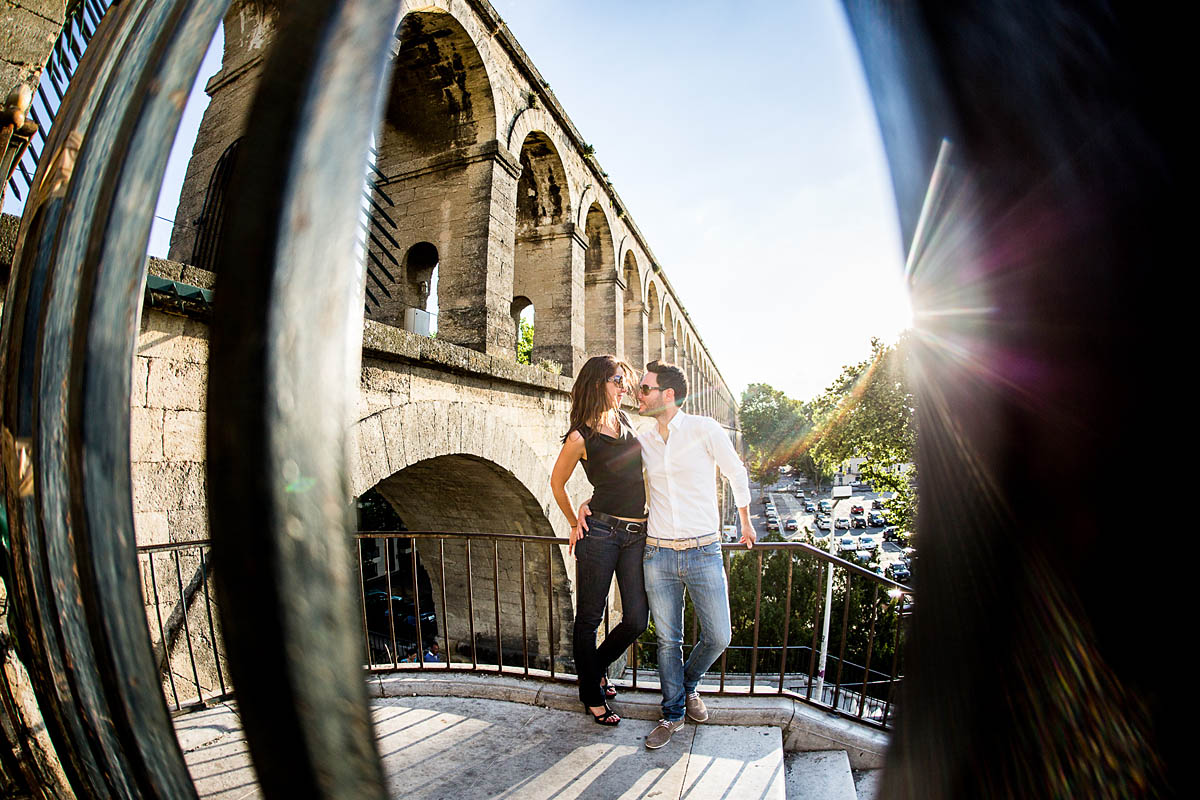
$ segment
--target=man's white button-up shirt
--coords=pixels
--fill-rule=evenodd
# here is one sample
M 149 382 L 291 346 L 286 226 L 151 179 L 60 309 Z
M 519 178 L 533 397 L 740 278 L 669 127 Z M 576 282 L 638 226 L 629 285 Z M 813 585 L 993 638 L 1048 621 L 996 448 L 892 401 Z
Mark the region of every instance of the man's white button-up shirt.
M 748 506 L 750 501 L 748 475 L 726 431 L 713 418 L 693 415 L 678 411 L 668 425 L 668 436 L 665 442 L 654 423 L 639 434 L 645 468 L 648 476 L 649 502 L 648 536 L 665 539 L 698 537 L 720 531 L 715 466 L 729 480 L 737 507 Z

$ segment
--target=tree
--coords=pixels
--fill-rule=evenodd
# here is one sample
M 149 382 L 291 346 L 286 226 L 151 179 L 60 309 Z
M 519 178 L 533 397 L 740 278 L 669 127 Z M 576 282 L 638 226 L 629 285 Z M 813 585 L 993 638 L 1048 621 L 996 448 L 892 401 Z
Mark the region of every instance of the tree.
M 805 430 L 799 404 L 784 393 L 765 383 L 753 383 L 743 393 L 739 413 L 743 436 L 751 452 L 751 469 L 752 477 L 765 485 L 772 483 L 778 478 L 778 467 L 786 464 Z
M 872 339 L 872 358 L 843 368 L 841 374 L 812 404 L 819 431 L 810 452 L 816 461 L 830 469 L 852 457 L 867 459 L 859 472 L 877 491 L 891 491 L 896 495 L 886 503 L 890 522 L 911 531 L 916 517 L 915 468 L 900 472 L 900 465 L 913 464 L 916 438 L 915 400 L 908 378 L 909 341 L 905 336 L 895 345 L 889 346 Z
M 517 346 L 517 359 L 518 363 L 531 364 L 534 332 L 534 326 L 526 317 L 522 316 L 519 321 L 519 332 Z

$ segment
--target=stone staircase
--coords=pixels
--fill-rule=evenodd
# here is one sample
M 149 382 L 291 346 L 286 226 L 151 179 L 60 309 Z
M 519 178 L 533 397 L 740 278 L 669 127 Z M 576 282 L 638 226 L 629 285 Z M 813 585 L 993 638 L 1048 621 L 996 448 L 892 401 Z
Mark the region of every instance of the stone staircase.
M 723 724 L 686 725 L 664 748 L 648 752 L 642 743 L 657 721 L 638 717 L 637 702 L 617 703 L 628 714 L 619 727 L 598 726 L 583 712 L 524 702 L 522 696 L 505 699 L 428 694 L 393 693 L 373 699 L 373 714 L 390 796 L 410 798 L 496 797 L 534 800 L 538 798 L 642 798 L 704 800 L 755 798 L 771 800 L 849 800 L 877 795 L 879 769 L 851 770 L 851 756 L 845 749 L 785 753 L 785 729 L 777 725 Z M 224 800 L 261 797 L 250 762 L 235 704 L 229 703 L 176 718 L 177 732 L 201 798 Z M 539 685 L 554 698 L 573 693 L 573 687 Z M 455 680 L 459 690 L 480 695 L 478 682 Z M 710 702 L 715 719 L 723 709 Z M 438 687 L 405 683 L 409 689 Z

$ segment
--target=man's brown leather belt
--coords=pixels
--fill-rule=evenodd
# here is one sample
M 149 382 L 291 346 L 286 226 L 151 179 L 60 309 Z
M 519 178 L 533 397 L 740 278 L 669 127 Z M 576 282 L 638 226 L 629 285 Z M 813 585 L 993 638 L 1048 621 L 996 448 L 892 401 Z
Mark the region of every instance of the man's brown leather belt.
M 697 537 L 674 539 L 664 539 L 646 536 L 646 546 L 653 546 L 676 550 L 684 550 L 706 546 L 720 541 L 720 536 L 717 532 Z

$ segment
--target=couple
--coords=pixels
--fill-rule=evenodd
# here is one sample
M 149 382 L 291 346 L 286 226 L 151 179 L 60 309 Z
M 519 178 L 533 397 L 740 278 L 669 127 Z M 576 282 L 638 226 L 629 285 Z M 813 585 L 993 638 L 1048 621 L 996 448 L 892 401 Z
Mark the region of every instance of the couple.
M 608 354 L 588 359 L 573 386 L 569 428 L 550 479 L 555 499 L 571 523 L 570 549 L 576 556 L 577 607 L 574 628 L 574 657 L 579 678 L 579 697 L 598 724 L 617 725 L 621 718 L 606 705 L 617 692 L 607 681 L 606 670 L 647 628 L 647 610 L 653 612 L 656 627 L 663 718 L 644 742 L 650 750 L 664 746 L 684 724 L 684 715 L 703 723 L 709 715 L 696 689 L 702 676 L 728 645 L 731 636 L 727 586 L 722 562 L 715 465 L 730 482 L 741 521 L 742 542 L 752 547 L 755 538 L 748 512 L 750 497 L 747 473 L 725 431 L 713 418 L 685 414 L 679 407 L 688 393 L 684 371 L 668 363 L 652 362 L 638 383 L 632 368 Z M 597 649 L 596 636 L 615 572 L 624 618 Z M 682 655 L 685 587 L 700 618 L 700 637 L 685 666 Z M 580 460 L 595 491 L 577 512 L 564 487 Z M 636 394 L 640 413 L 656 422 L 639 435 L 619 407 L 624 393 Z

